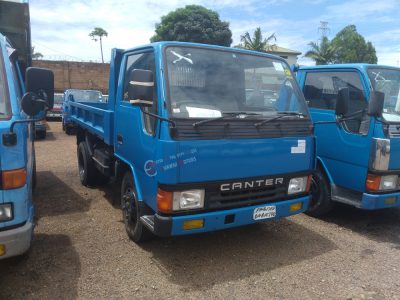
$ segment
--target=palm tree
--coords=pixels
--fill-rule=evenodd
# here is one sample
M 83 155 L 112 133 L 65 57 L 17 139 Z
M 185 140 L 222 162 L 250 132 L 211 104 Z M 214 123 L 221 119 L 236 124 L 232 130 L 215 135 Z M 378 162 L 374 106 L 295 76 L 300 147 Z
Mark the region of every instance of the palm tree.
M 97 27 L 95 27 L 91 33 L 88 35 L 95 41 L 99 40 L 100 42 L 101 56 L 103 64 L 104 62 L 103 53 L 102 42 L 102 38 L 103 36 L 107 37 L 108 35 L 107 30 L 106 32 L 103 28 Z
M 35 47 L 33 46 L 31 47 L 31 51 L 32 55 L 31 56 L 33 60 L 37 60 L 43 58 L 43 54 L 39 52 L 35 52 Z
M 304 56 L 313 59 L 316 63 L 316 65 L 326 64 L 333 63 L 335 58 L 335 56 L 338 50 L 338 48 L 334 46 L 334 44 L 330 42 L 328 38 L 324 36 L 319 44 L 315 42 L 310 42 L 309 45 L 311 48 L 311 50 L 307 51 Z
M 246 32 L 243 36 L 242 34 L 241 39 L 242 44 L 239 45 L 239 47 L 247 49 L 261 52 L 265 52 L 273 49 L 274 45 L 269 44 L 272 40 L 276 41 L 276 38 L 275 33 L 271 34 L 269 37 L 265 38 L 263 37 L 260 26 L 254 31 L 252 38 L 249 33 L 250 32 Z

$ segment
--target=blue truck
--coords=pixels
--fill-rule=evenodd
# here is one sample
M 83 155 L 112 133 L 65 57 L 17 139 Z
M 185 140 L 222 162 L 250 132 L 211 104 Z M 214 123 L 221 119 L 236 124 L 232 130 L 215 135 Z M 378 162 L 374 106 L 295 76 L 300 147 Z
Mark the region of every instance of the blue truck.
M 315 124 L 315 133 L 317 140 L 317 170 L 313 178 L 312 191 L 312 199 L 308 213 L 317 216 L 323 215 L 331 210 L 336 202 L 348 204 L 358 208 L 370 210 L 400 206 L 400 68 L 377 65 L 359 64 L 344 64 L 342 65 L 325 65 L 309 67 L 302 67 L 297 70 L 297 78 L 311 112 L 312 119 Z
M 173 236 L 213 231 L 282 218 L 303 212 L 308 208 L 311 177 L 315 164 L 313 127 L 304 98 L 286 62 L 278 57 L 245 50 L 208 45 L 173 42 L 162 42 L 127 50 L 113 49 L 110 68 L 109 99 L 107 103 L 71 103 L 71 117 L 77 127 L 77 154 L 80 180 L 83 185 L 90 186 L 105 184 L 111 178 L 120 183 L 122 215 L 127 233 L 133 241 L 140 242 L 151 236 Z
M 85 90 L 73 89 L 69 89 L 64 92 L 63 97 L 61 109 L 62 113 L 62 129 L 69 135 L 73 133 L 75 129 L 75 126 L 71 118 L 70 109 L 70 102 L 92 102 L 96 103 L 99 102 L 103 102 L 103 96 L 101 92 L 96 90 Z
M 23 254 L 29 249 L 33 235 L 34 223 L 34 206 L 32 200 L 32 190 L 35 184 L 36 172 L 34 140 L 34 122 L 38 120 L 39 115 L 44 117 L 44 109 L 52 107 L 54 84 L 53 74 L 50 70 L 35 68 L 29 68 L 31 48 L 25 44 L 30 41 L 29 31 L 26 27 L 29 21 L 28 7 L 27 3 L 0 1 L 0 11 L 4 10 L 8 14 L 3 14 L 0 23 L 0 154 L 0 259 Z M 10 40 L 15 42 L 18 49 L 11 44 Z

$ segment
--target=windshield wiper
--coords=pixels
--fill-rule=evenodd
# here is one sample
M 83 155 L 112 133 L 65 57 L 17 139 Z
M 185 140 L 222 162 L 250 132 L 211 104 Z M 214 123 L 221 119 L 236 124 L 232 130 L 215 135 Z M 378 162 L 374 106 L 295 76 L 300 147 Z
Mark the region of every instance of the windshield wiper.
M 215 121 L 227 119 L 229 116 L 229 118 L 236 117 L 242 115 L 247 116 L 258 115 L 262 115 L 258 113 L 242 112 L 223 112 L 224 115 L 219 117 L 213 118 L 209 118 L 204 120 L 198 121 L 192 124 L 194 128 L 195 128 L 203 124 Z
M 270 119 L 267 119 L 260 122 L 255 123 L 254 125 L 257 129 L 258 128 L 263 125 L 270 122 L 286 117 L 290 116 L 294 116 L 303 117 L 304 119 L 305 115 L 303 113 L 293 112 L 277 112 L 278 115 Z

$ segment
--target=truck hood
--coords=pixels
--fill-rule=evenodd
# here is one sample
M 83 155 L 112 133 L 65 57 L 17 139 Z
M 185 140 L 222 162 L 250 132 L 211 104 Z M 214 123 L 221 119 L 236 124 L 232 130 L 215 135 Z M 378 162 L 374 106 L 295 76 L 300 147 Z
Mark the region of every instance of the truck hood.
M 309 136 L 300 138 L 286 138 L 226 140 L 174 141 L 161 143 L 158 154 L 167 153 L 164 157 L 157 155 L 158 159 L 156 161 L 158 182 L 165 184 L 189 183 L 265 176 L 305 171 L 313 169 L 314 163 L 314 137 Z

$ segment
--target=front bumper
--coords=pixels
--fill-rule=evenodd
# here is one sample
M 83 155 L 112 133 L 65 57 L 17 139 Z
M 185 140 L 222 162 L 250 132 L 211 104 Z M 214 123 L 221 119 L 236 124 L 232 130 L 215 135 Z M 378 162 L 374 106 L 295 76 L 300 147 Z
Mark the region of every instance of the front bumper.
M 368 210 L 372 210 L 400 206 L 400 192 L 394 192 L 396 193 L 374 194 L 363 193 L 360 208 Z
M 1 256 L 0 255 L 0 259 L 3 259 L 9 257 L 20 255 L 26 252 L 30 247 L 32 239 L 33 233 L 33 229 L 34 227 L 32 222 L 27 222 L 23 226 L 8 230 L 2 231 L 0 233 L 0 246 L 5 247 L 5 251 L 6 251 L 5 255 Z
M 141 218 L 143 224 L 151 230 L 155 235 L 162 236 L 168 236 L 183 235 L 206 232 L 221 230 L 229 228 L 247 225 L 257 223 L 275 220 L 293 215 L 304 212 L 308 209 L 310 198 L 310 196 L 305 196 L 303 197 L 285 201 L 249 206 L 238 208 L 191 215 L 166 217 L 155 214 L 150 224 Z M 253 213 L 256 208 L 266 206 L 272 205 L 276 206 L 276 217 L 260 220 L 253 220 Z M 204 219 L 204 227 L 197 229 L 184 230 L 183 225 L 185 221 L 197 220 L 200 219 Z M 290 205 L 299 202 L 303 203 L 301 209 L 294 212 L 290 212 Z M 229 215 L 230 222 L 226 223 L 227 217 Z

